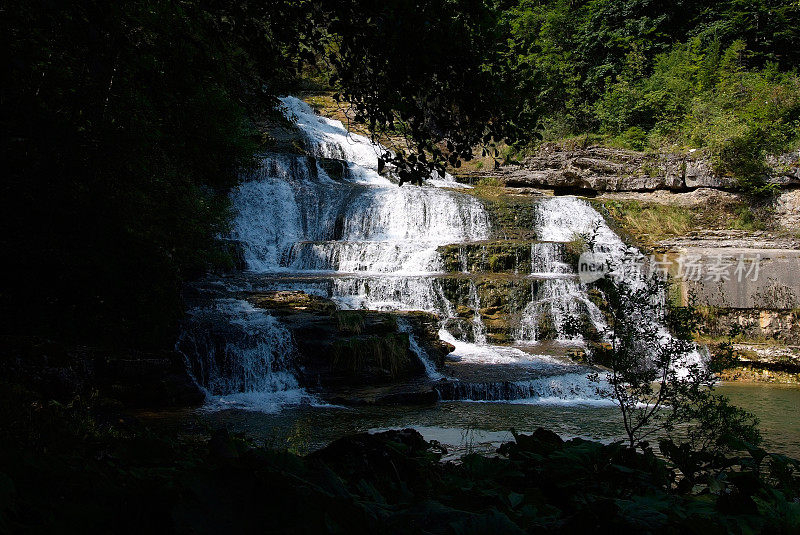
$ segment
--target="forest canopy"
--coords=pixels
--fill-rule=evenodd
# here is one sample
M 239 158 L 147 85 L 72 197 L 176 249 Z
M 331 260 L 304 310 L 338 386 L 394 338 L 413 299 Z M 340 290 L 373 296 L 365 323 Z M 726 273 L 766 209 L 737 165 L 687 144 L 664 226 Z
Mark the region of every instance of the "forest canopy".
M 50 333 L 84 340 L 152 346 L 171 345 L 181 313 L 180 284 L 231 259 L 216 237 L 225 232 L 229 219 L 228 193 L 259 150 L 258 120 L 275 112 L 276 96 L 311 88 L 332 91 L 376 132 L 400 132 L 413 141 L 395 163 L 406 180 L 473 156 L 474 150 L 504 142 L 518 152 L 529 150 L 541 136 L 551 139 L 590 134 L 629 148 L 708 147 L 723 172 L 743 174 L 744 182 L 759 174 L 765 153 L 796 148 L 800 108 L 797 66 L 800 55 L 800 7 L 791 1 L 522 0 L 320 1 L 149 0 L 65 2 L 12 0 L 0 8 L 4 73 L 0 96 L 0 145 L 5 165 L 3 187 L 3 245 L 13 272 L 2 294 L 5 329 L 16 334 Z

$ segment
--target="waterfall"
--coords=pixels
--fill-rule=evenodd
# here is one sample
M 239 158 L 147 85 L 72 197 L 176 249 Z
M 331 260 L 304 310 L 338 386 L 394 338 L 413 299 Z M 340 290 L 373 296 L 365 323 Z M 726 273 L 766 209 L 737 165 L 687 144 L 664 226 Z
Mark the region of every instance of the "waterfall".
M 280 98 L 286 117 L 296 123 L 305 136 L 306 146 L 306 151 L 313 156 L 341 160 L 353 164 L 364 171 L 364 175 L 359 175 L 361 179 L 380 183 L 386 180 L 377 173 L 378 165 L 378 159 L 388 151 L 379 145 L 372 143 L 368 138 L 348 131 L 340 121 L 317 115 L 310 106 L 301 100 L 291 96 Z
M 480 315 L 480 307 L 481 309 L 480 299 L 474 281 L 470 280 L 469 283 L 469 304 L 474 312 L 472 321 L 473 335 L 474 342 L 479 345 L 485 345 L 487 342 L 486 331 Z
M 601 310 L 588 298 L 587 287 L 578 280 L 576 266 L 571 266 L 564 261 L 565 248 L 571 242 L 592 239 L 599 250 L 612 255 L 615 261 L 619 260 L 630 250 L 608 226 L 601 215 L 586 201 L 570 196 L 541 199 L 535 207 L 534 225 L 538 241 L 532 243 L 531 260 L 532 276 L 544 279 L 532 292 L 531 300 L 522 313 L 522 320 L 515 334 L 518 341 L 535 342 L 546 338 L 567 342 L 580 342 L 580 336 L 566 334 L 564 328 L 567 318 L 586 317 L 595 329 L 602 332 L 606 327 Z
M 566 403 L 609 404 L 614 402 L 597 397 L 598 384 L 590 380 L 585 373 L 569 373 L 556 376 L 523 381 L 475 382 L 452 382 L 440 384 L 437 388 L 443 400 L 494 401 L 515 401 L 519 402 L 559 404 Z
M 219 407 L 232 407 L 253 408 L 268 412 L 276 410 L 281 404 L 309 402 L 311 398 L 299 385 L 293 370 L 295 347 L 289 331 L 274 317 L 244 301 L 233 299 L 219 299 L 209 304 L 192 308 L 188 312 L 184 327 L 176 347 L 185 357 L 196 380 L 206 393 L 212 405 Z
M 459 185 L 446 177 L 424 187 L 400 187 L 377 173 L 378 159 L 387 150 L 361 136 L 348 133 L 341 122 L 317 116 L 304 102 L 292 97 L 286 97 L 282 99 L 287 117 L 295 120 L 303 133 L 307 151 L 314 156 L 264 154 L 261 167 L 231 194 L 235 214 L 231 238 L 242 245 L 247 268 L 254 273 L 338 273 L 348 277 L 334 279 L 331 297 L 345 308 L 420 310 L 443 313 L 448 305 L 444 303 L 432 277 L 443 270 L 437 247 L 443 245 L 488 239 L 490 228 L 488 214 L 477 199 L 450 189 Z M 348 170 L 341 182 L 332 181 L 314 161 L 315 157 L 344 159 Z
M 596 391 L 589 388 L 586 368 L 516 348 L 490 345 L 481 311 L 498 310 L 493 303 L 483 309 L 477 281 L 468 274 L 467 247 L 479 247 L 485 264 L 492 232 L 489 214 L 483 204 L 448 176 L 434 178 L 421 187 L 398 187 L 390 172 L 378 173 L 378 159 L 387 156 L 385 148 L 346 130 L 341 122 L 316 115 L 308 105 L 292 96 L 280 99 L 286 116 L 298 126 L 306 154 L 262 154 L 260 168 L 246 176 L 231 194 L 234 215 L 229 238 L 240 245 L 247 270 L 241 290 L 300 290 L 331 298 L 343 309 L 420 310 L 437 313 L 442 320 L 441 338 L 456 347 L 445 378 L 420 347 L 409 324 L 400 318 L 399 329 L 408 333 L 411 349 L 424 365 L 429 379 L 443 384 L 441 392 L 446 399 L 597 399 Z M 197 379 L 217 405 L 243 404 L 260 399 L 268 409 L 283 402 L 295 403 L 309 400 L 293 373 L 294 349 L 291 337 L 279 320 L 240 301 L 223 301 L 191 312 L 179 344 Z M 600 327 L 602 316 L 566 259 L 566 245 L 579 233 L 593 231 L 609 250 L 625 246 L 587 203 L 573 198 L 545 199 L 536 205 L 535 224 L 536 240 L 531 246 L 530 273 L 515 274 L 520 266 L 519 249 L 515 249 L 514 277 L 531 286 L 530 300 L 518 316 L 517 342 L 537 342 L 543 337 L 542 318 L 547 318 L 557 340 L 579 343 L 563 336 L 563 324 L 571 314 L 584 314 Z M 448 280 L 439 247 L 458 244 L 461 272 Z M 448 321 L 469 323 L 467 329 L 454 334 L 443 328 Z M 463 304 L 474 312 L 464 321 Z
M 435 364 L 431 360 L 423 348 L 419 345 L 410 323 L 406 318 L 398 317 L 397 320 L 399 332 L 408 333 L 409 339 L 410 350 L 417 356 L 425 368 L 427 376 L 433 380 L 439 380 L 444 377 L 436 368 Z
M 231 196 L 235 212 L 231 237 L 243 245 L 247 267 L 254 272 L 329 271 L 356 273 L 433 274 L 442 271 L 441 260 L 435 249 L 441 245 L 487 239 L 489 230 L 488 215 L 476 199 L 455 192 L 433 187 L 407 187 L 327 183 L 303 177 L 289 180 L 271 177 L 249 180 L 237 188 Z
M 558 277 L 567 274 L 574 274 L 574 268 L 564 261 L 564 244 L 557 242 L 533 242 L 531 246 L 531 274 L 543 277 Z
M 535 221 L 537 236 L 540 240 L 565 243 L 575 240 L 592 242 L 593 252 L 605 255 L 611 267 L 611 274 L 621 274 L 634 289 L 643 287 L 647 284 L 646 275 L 642 269 L 632 269 L 638 263 L 641 268 L 645 256 L 637 249 L 626 245 L 622 240 L 607 224 L 601 215 L 585 200 L 566 196 L 543 200 L 537 206 Z M 546 281 L 539 297 L 534 299 L 525 311 L 523 323 L 529 323 L 542 314 L 549 312 L 559 339 L 566 339 L 562 332 L 564 318 L 583 313 L 598 331 L 608 333 L 601 311 L 588 298 L 585 285 L 573 278 Z M 660 344 L 667 344 L 672 337 L 663 318 L 666 295 L 655 295 L 652 307 L 639 307 L 631 313 L 641 318 L 641 325 L 656 325 Z M 695 364 L 703 365 L 705 358 L 700 350 L 696 350 L 688 357 L 688 362 L 678 364 L 680 374 L 686 373 L 686 367 Z M 641 354 L 645 360 L 652 353 L 654 345 L 648 336 L 643 335 L 636 341 L 641 347 Z M 522 337 L 536 338 L 536 328 L 523 329 L 519 332 Z

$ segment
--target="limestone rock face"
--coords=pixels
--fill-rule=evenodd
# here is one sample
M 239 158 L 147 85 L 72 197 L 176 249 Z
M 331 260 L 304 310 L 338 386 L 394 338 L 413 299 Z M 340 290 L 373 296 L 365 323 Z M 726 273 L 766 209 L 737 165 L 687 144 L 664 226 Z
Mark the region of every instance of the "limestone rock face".
M 796 231 L 800 226 L 800 189 L 796 189 L 782 192 L 776 200 L 775 207 L 775 214 L 776 218 L 784 229 L 791 231 Z
M 543 144 L 537 155 L 526 158 L 520 164 L 503 166 L 493 171 L 482 173 L 497 177 L 506 187 L 560 189 L 584 192 L 654 191 L 659 190 L 686 191 L 698 188 L 735 189 L 737 185 L 736 178 L 716 174 L 709 159 L 701 153 L 677 154 L 650 154 L 620 149 L 597 146 L 582 148 L 566 148 L 554 143 Z M 767 180 L 783 187 L 800 185 L 800 164 L 796 152 L 769 158 L 768 163 L 774 171 Z
M 796 151 L 775 156 L 767 156 L 767 165 L 774 170 L 773 171 L 770 182 L 783 186 L 793 187 L 800 186 L 800 151 Z

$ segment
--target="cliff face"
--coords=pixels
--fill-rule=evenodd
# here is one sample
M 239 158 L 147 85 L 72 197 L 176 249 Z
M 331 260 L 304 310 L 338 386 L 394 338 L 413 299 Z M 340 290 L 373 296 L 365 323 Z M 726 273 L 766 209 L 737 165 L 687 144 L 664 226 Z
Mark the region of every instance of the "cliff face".
M 654 191 L 658 190 L 685 191 L 706 187 L 728 190 L 736 189 L 737 183 L 733 177 L 723 176 L 715 172 L 709 160 L 699 152 L 687 154 L 650 154 L 597 146 L 582 148 L 569 148 L 553 143 L 547 143 L 534 155 L 515 165 L 504 166 L 481 174 L 498 178 L 505 186 L 516 188 L 523 187 L 567 190 L 589 193 L 628 191 Z M 766 181 L 785 187 L 800 187 L 800 153 L 790 153 L 772 158 L 768 162 L 774 171 Z

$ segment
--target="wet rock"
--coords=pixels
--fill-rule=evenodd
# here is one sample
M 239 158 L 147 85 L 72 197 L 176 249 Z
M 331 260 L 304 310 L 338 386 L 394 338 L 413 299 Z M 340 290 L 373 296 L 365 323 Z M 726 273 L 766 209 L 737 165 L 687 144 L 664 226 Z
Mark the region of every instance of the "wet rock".
M 442 366 L 446 355 L 450 353 L 455 349 L 453 345 L 447 342 L 443 341 L 439 338 L 440 318 L 434 314 L 420 311 L 413 311 L 409 312 L 397 312 L 396 316 L 404 318 L 411 324 L 413 332 L 420 347 L 434 363 L 438 367 Z
M 393 393 L 380 397 L 375 400 L 375 405 L 402 405 L 406 406 L 411 405 L 429 405 L 439 402 L 439 394 L 435 389 L 431 389 L 408 392 L 401 392 Z
M 500 241 L 450 245 L 442 246 L 438 250 L 442 257 L 446 271 L 454 273 L 468 272 L 472 273 L 481 272 L 529 272 L 531 263 L 531 241 L 503 240 Z
M 334 317 L 300 313 L 283 318 L 284 323 L 293 335 L 298 351 L 297 362 L 301 384 L 311 387 L 327 388 L 338 385 L 365 385 L 401 381 L 424 375 L 424 366 L 411 351 L 407 334 L 398 332 L 386 332 L 385 327 L 389 314 L 365 312 L 365 316 L 380 315 L 375 321 L 366 321 L 359 334 L 340 329 Z
M 268 309 L 274 312 L 282 313 L 297 312 L 306 312 L 314 314 L 318 314 L 329 315 L 335 312 L 337 308 L 334 302 L 329 299 L 299 291 L 276 291 L 262 293 L 252 294 L 248 296 L 248 301 L 258 308 Z
M 400 383 L 425 376 L 425 368 L 419 357 L 412 351 L 409 336 L 413 336 L 424 355 L 438 366 L 443 364 L 444 356 L 453 350 L 453 346 L 440 340 L 438 334 L 438 317 L 427 312 L 383 312 L 364 310 L 338 310 L 334 302 L 328 299 L 298 291 L 275 291 L 248 295 L 248 301 L 271 315 L 279 316 L 283 325 L 291 332 L 297 349 L 296 366 L 300 384 L 308 388 L 325 390 L 336 387 Z M 398 323 L 399 317 L 408 323 L 410 332 L 402 332 Z
M 327 158 L 317 158 L 317 162 L 320 166 L 330 178 L 337 181 L 341 181 L 348 178 L 349 169 L 345 161 Z

